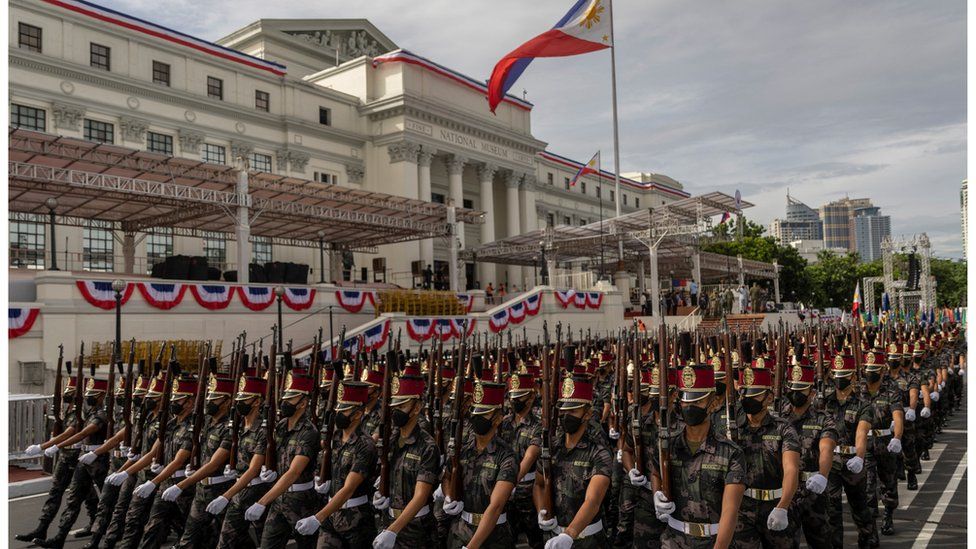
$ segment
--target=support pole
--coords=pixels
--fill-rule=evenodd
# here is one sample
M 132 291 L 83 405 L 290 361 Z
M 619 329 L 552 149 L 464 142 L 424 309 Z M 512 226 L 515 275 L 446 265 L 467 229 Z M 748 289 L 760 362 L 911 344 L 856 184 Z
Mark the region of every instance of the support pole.
M 447 221 L 449 232 L 449 249 L 450 253 L 449 260 L 449 277 L 450 291 L 458 292 L 458 262 L 459 238 L 457 233 L 460 225 L 456 221 L 456 205 L 454 200 L 450 199 L 448 203 L 447 214 Z
M 778 261 L 773 261 L 774 272 L 775 276 L 773 281 L 774 283 L 774 299 L 776 304 L 778 305 L 781 299 L 780 294 L 779 268 Z M 873 295 L 873 283 L 870 289 Z
M 613 14 L 613 3 L 608 1 L 608 14 L 610 26 L 611 79 L 612 97 L 612 114 L 613 136 L 614 160 L 615 205 L 616 217 L 620 217 L 621 213 L 621 199 L 620 178 L 619 174 L 620 170 L 619 134 L 618 125 L 617 100 L 616 79 L 614 33 Z M 618 240 L 618 261 L 623 261 L 623 240 Z
M 652 317 L 658 318 L 661 313 L 660 306 L 660 285 L 658 267 L 658 250 L 656 245 L 654 246 L 649 246 L 649 250 L 651 285 L 651 313 Z M 660 321 L 663 323 L 664 319 L 660 317 Z
M 743 266 L 743 259 L 741 255 L 737 255 L 738 273 L 738 280 L 740 286 L 744 286 L 745 282 Z
M 238 283 L 249 284 L 249 267 L 251 251 L 250 245 L 249 204 L 247 162 L 242 159 L 241 167 L 237 174 L 237 192 L 239 205 L 237 210 L 236 229 L 235 227 L 237 246 L 237 259 Z

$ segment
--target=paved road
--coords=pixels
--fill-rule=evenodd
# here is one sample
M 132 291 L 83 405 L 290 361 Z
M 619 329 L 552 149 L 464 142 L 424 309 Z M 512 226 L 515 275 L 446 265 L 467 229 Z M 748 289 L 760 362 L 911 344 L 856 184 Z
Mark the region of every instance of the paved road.
M 949 420 L 946 430 L 937 439 L 929 461 L 923 462 L 923 472 L 919 479 L 919 491 L 907 492 L 904 481 L 899 484 L 900 508 L 895 517 L 896 535 L 882 537 L 882 546 L 896 548 L 966 546 L 967 458 L 966 405 Z M 31 530 L 35 527 L 44 499 L 43 495 L 9 500 L 9 519 L 8 540 L 11 548 L 29 547 L 30 545 L 14 540 L 14 534 Z M 845 546 L 857 547 L 856 531 L 850 519 L 849 511 L 845 506 Z M 66 548 L 79 548 L 87 542 L 69 537 Z M 80 520 L 87 520 L 84 511 Z

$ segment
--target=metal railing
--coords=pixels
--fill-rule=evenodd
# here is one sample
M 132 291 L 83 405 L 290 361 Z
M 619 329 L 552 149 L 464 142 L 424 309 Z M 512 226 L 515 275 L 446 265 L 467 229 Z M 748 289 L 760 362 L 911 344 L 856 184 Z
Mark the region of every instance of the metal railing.
M 9 394 L 8 399 L 9 422 L 8 449 L 8 461 L 36 460 L 39 467 L 42 457 L 29 457 L 24 454 L 24 449 L 33 444 L 39 444 L 48 439 L 46 414 L 52 403 L 52 396 L 33 394 Z
M 67 252 L 58 251 L 57 256 L 57 268 L 63 271 L 84 271 L 114 273 L 123 274 L 125 270 L 125 256 L 101 253 Z M 49 251 L 11 247 L 9 251 L 9 267 L 14 268 L 34 270 L 43 270 L 48 268 L 51 264 Z M 133 274 L 150 274 L 152 265 L 164 260 L 160 257 L 135 256 L 133 260 Z M 215 263 L 212 259 L 208 261 L 208 266 L 219 268 L 222 273 L 235 268 L 237 264 L 228 262 L 222 263 Z

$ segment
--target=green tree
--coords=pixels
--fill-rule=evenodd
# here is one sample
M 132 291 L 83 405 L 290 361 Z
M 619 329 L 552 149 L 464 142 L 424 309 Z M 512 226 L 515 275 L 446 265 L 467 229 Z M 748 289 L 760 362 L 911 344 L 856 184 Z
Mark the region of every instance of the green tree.
M 781 298 L 786 301 L 801 301 L 808 303 L 811 296 L 809 278 L 806 271 L 807 263 L 795 248 L 779 245 L 773 237 L 761 237 L 762 227 L 748 221 L 744 226 L 744 232 L 749 234 L 741 239 L 713 242 L 702 247 L 704 251 L 722 254 L 733 257 L 740 255 L 744 258 L 769 263 L 777 262 L 780 266 L 780 282 Z M 759 284 L 766 288 L 772 296 L 773 286 L 772 281 L 763 281 Z
M 956 307 L 965 306 L 967 299 L 967 263 L 963 261 L 955 261 L 947 259 L 932 259 L 930 265 L 931 273 L 936 279 L 937 302 L 939 306 Z
M 860 271 L 859 258 L 856 253 L 849 253 L 840 255 L 828 250 L 818 252 L 817 263 L 808 267 L 807 271 L 811 282 L 812 303 L 816 308 L 838 307 L 844 309 L 850 309 L 855 287 L 859 278 Z

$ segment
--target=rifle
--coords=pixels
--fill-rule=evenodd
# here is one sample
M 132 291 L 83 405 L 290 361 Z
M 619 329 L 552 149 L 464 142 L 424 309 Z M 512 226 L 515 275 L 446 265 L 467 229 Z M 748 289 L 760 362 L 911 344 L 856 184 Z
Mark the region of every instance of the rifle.
M 171 344 L 171 355 L 169 363 L 164 374 L 163 389 L 163 394 L 160 400 L 159 425 L 157 439 L 160 445 L 158 454 L 152 459 L 156 464 L 160 465 L 165 453 L 165 442 L 169 419 L 169 407 L 172 395 L 172 387 L 173 377 L 179 367 L 177 362 L 175 345 Z
M 332 451 L 332 441 L 335 431 L 335 415 L 334 410 L 338 392 L 338 387 L 342 380 L 344 375 L 343 362 L 345 349 L 343 343 L 346 331 L 345 325 L 341 329 L 338 350 L 339 356 L 337 360 L 334 351 L 331 366 L 334 371 L 327 401 L 325 439 L 322 459 L 319 471 L 319 482 L 323 483 L 331 479 Z
M 84 342 L 81 342 L 79 360 L 76 367 L 76 384 L 74 398 L 74 412 L 77 424 L 77 429 L 80 431 L 83 427 L 82 407 L 83 405 L 84 379 Z
M 463 501 L 463 473 L 460 459 L 463 442 L 464 426 L 463 410 L 464 392 L 464 387 L 471 374 L 471 353 L 467 350 L 467 341 L 462 341 L 459 352 L 459 368 L 455 376 L 453 420 L 453 430 L 449 446 L 451 453 L 450 466 L 444 492 L 455 501 Z
M 123 412 L 122 413 L 124 425 L 124 436 L 122 445 L 127 448 L 131 447 L 132 425 L 131 417 L 132 411 L 132 395 L 135 381 L 133 376 L 133 372 L 135 357 L 135 337 L 130 342 L 130 352 L 125 377 Z
M 786 349 L 787 341 L 786 332 L 781 320 L 778 335 L 775 339 L 774 366 L 773 384 L 774 406 L 774 410 L 779 411 L 782 393 L 782 378 L 785 359 L 787 355 Z
M 441 388 L 443 384 L 443 372 L 442 368 L 443 354 L 443 339 L 440 339 L 439 346 L 432 367 L 436 368 L 435 379 L 435 385 L 431 388 L 434 393 L 433 401 L 436 408 L 433 424 L 435 442 L 439 455 L 444 455 L 443 416 L 444 409 L 441 394 Z
M 201 464 L 202 444 L 201 438 L 204 425 L 206 394 L 209 386 L 210 366 L 209 353 L 210 355 L 210 344 L 208 343 L 206 352 L 201 352 L 201 356 L 198 364 L 198 369 L 197 392 L 195 397 L 193 417 L 192 434 L 192 443 L 190 459 L 187 468 L 193 471 L 198 470 Z
M 270 470 L 276 470 L 278 465 L 275 436 L 275 430 L 278 419 L 278 410 L 276 397 L 277 393 L 277 366 L 276 362 L 277 346 L 277 329 L 276 325 L 273 329 L 273 336 L 270 351 L 270 365 L 267 372 L 267 382 L 265 398 L 266 414 L 266 420 L 265 424 L 266 432 L 265 469 Z
M 117 366 L 120 371 L 120 376 L 122 371 L 121 350 L 113 341 L 113 349 L 111 361 L 108 368 L 107 389 L 104 403 L 106 412 L 106 430 L 107 438 L 111 438 L 114 434 L 115 422 L 115 370 Z
M 734 388 L 734 371 L 732 362 L 730 334 L 729 335 L 727 320 L 723 317 L 723 334 L 722 341 L 724 366 L 726 374 L 726 413 L 727 433 L 728 439 L 734 442 L 737 440 L 737 426 L 732 415 L 734 408 L 734 404 L 737 394 Z
M 231 474 L 236 470 L 237 462 L 237 456 L 239 444 L 239 430 L 240 426 L 243 422 L 243 418 L 239 415 L 237 408 L 234 404 L 237 398 L 240 380 L 246 367 L 245 364 L 246 354 L 244 337 L 247 337 L 243 334 L 238 338 L 240 341 L 236 355 L 231 362 L 231 381 L 232 385 L 230 398 L 231 402 L 231 408 L 229 416 L 229 422 L 231 433 L 231 445 L 229 459 L 225 469 L 225 475 Z
M 63 402 L 63 389 L 62 370 L 64 362 L 63 344 L 59 344 L 59 354 L 56 373 L 53 398 L 53 414 L 54 422 L 52 432 L 52 438 L 60 434 L 64 431 Z M 68 374 L 70 377 L 71 366 L 69 361 L 67 366 Z
M 312 354 L 310 372 L 313 382 L 312 391 L 310 397 L 309 408 L 313 424 L 318 425 L 318 404 L 320 396 L 321 361 L 319 357 L 321 350 L 323 331 L 322 327 L 319 327 L 318 334 L 313 339 Z
M 380 462 L 380 480 L 378 488 L 379 492 L 382 496 L 388 496 L 390 492 L 390 445 L 391 427 L 390 412 L 391 385 L 394 374 L 393 369 L 400 370 L 398 362 L 399 356 L 395 350 L 388 350 L 386 360 L 386 368 L 384 368 L 380 401 L 380 437 L 376 444 Z
M 555 430 L 556 419 L 553 413 L 554 402 L 553 397 L 554 391 L 553 387 L 558 387 L 557 372 L 560 358 L 559 354 L 561 338 L 561 324 L 557 324 L 556 331 L 556 354 L 550 355 L 550 343 L 547 322 L 544 321 L 543 332 L 545 348 L 543 365 L 542 418 L 542 444 L 540 456 L 540 472 L 535 481 L 541 488 L 542 495 L 540 505 L 541 509 L 546 512 L 547 517 L 552 517 L 554 509 L 554 483 L 552 477 L 552 447 Z
M 633 346 L 633 352 L 632 357 L 634 366 L 631 379 L 633 396 L 633 406 L 630 419 L 631 423 L 631 431 L 634 442 L 634 467 L 643 474 L 644 466 L 643 460 L 644 454 L 644 447 L 643 440 L 641 436 L 641 392 L 642 388 L 641 369 L 641 364 L 636 326 L 631 335 Z M 621 439 L 625 438 L 621 433 Z
M 663 321 L 659 330 L 659 358 L 658 366 L 659 372 L 659 438 L 658 443 L 660 475 L 662 491 L 669 500 L 671 499 L 670 466 L 670 455 L 669 444 L 670 432 L 669 427 L 670 423 L 668 365 L 671 361 L 668 349 L 667 332 Z M 729 418 L 730 423 L 733 418 Z

